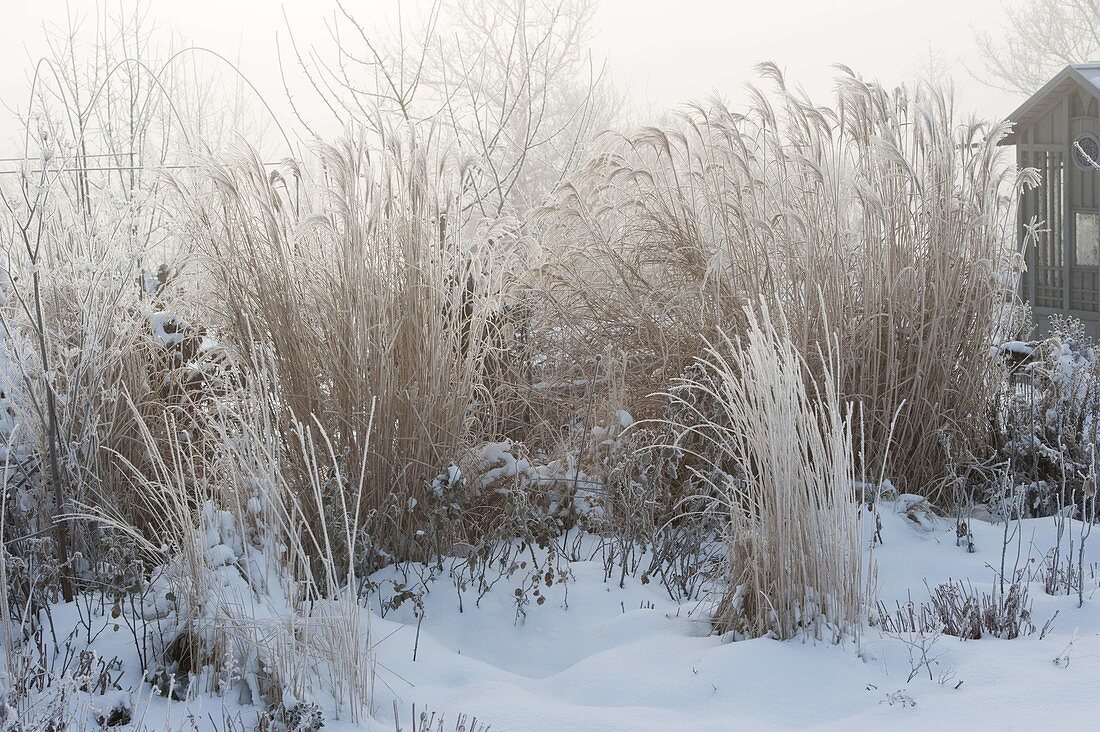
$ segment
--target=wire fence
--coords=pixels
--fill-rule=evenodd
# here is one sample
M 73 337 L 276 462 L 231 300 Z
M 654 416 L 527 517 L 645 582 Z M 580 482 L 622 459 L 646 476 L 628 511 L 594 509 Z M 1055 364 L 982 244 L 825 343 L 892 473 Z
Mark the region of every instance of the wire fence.
M 188 164 L 163 164 L 159 165 L 133 164 L 134 153 L 112 153 L 90 154 L 81 155 L 81 159 L 116 158 L 129 158 L 130 164 L 126 165 L 105 165 L 99 164 L 92 166 L 85 165 L 69 166 L 64 166 L 56 168 L 17 168 L 0 170 L 0 175 L 41 174 L 45 172 L 68 173 L 105 172 L 127 172 L 148 170 L 153 171 L 197 169 L 202 165 Z M 41 163 L 41 157 L 0 157 L 0 163 Z M 283 161 L 263 161 L 261 165 L 268 167 L 280 165 Z

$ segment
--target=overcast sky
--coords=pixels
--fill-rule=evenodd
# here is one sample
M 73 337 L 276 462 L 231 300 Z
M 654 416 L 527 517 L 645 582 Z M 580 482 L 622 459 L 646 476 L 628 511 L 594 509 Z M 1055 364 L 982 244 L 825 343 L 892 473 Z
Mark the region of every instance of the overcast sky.
M 607 55 L 614 80 L 636 101 L 638 109 L 666 108 L 716 92 L 735 104 L 757 61 L 773 60 L 786 70 L 790 81 L 805 87 L 817 100 L 828 101 L 836 62 L 847 64 L 864 76 L 892 84 L 915 78 L 933 55 L 949 68 L 955 80 L 961 107 L 991 117 L 1007 115 L 1020 100 L 982 85 L 969 72 L 981 69 L 973 38 L 973 28 L 999 31 L 998 0 L 603 0 L 596 19 L 595 52 Z M 240 60 L 242 69 L 269 99 L 281 104 L 282 91 L 275 59 L 275 33 L 285 34 L 283 8 L 301 39 L 324 43 L 322 18 L 332 10 L 331 0 L 152 0 L 151 11 L 161 28 Z M 64 0 L 2 0 L 4 9 L 0 31 L 0 102 L 22 105 L 32 60 L 43 53 L 41 25 L 64 18 Z M 360 20 L 393 5 L 394 0 L 346 0 Z M 17 128 L 7 112 L 0 112 L 0 153 L 15 152 L 9 141 Z M 94 8 L 93 0 L 70 0 L 72 9 Z M 107 0 L 113 8 L 120 0 Z

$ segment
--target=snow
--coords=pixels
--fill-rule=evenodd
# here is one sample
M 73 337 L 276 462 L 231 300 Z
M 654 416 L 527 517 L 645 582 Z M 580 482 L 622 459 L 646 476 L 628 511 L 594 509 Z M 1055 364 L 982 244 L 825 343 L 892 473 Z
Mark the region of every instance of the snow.
M 1011 353 L 1023 357 L 1029 357 L 1033 355 L 1035 351 L 1034 345 L 1030 343 L 1018 340 L 1012 340 L 1003 343 L 991 349 L 991 356 L 995 356 L 999 353 Z
M 854 641 L 841 646 L 760 639 L 732 642 L 710 634 L 705 602 L 676 603 L 655 583 L 627 577 L 624 588 L 605 580 L 600 557 L 570 564 L 573 582 L 546 590 L 551 600 L 517 620 L 510 584 L 493 591 L 476 607 L 469 601 L 459 614 L 453 587 L 442 581 L 424 597 L 425 614 L 418 639 L 410 607 L 372 620 L 381 675 L 407 706 L 467 713 L 499 730 L 584 730 L 877 729 L 957 728 L 980 712 L 969 728 L 1030 729 L 1057 723 L 1070 727 L 1094 727 L 1100 706 L 1095 690 L 1100 680 L 1100 609 L 1096 577 L 1088 578 L 1085 605 L 1078 609 L 1076 596 L 1046 596 L 1039 582 L 1030 583 L 1034 625 L 1041 627 L 1057 611 L 1052 631 L 1044 638 L 962 640 L 942 635 L 933 644 L 933 681 L 926 673 L 908 682 L 912 667 L 905 642 L 870 626 L 857 646 Z M 955 520 L 908 517 L 916 498 L 906 495 L 904 502 L 881 505 L 882 543 L 873 550 L 877 596 L 889 608 L 896 602 L 928 599 L 928 588 L 953 579 L 970 581 L 976 589 L 990 592 L 1003 547 L 1004 526 L 973 521 L 974 554 L 957 545 Z M 1053 518 L 1020 521 L 1018 537 L 1023 566 L 1035 568 L 1056 537 Z M 1099 544 L 1087 547 L 1085 564 L 1100 559 Z M 1008 550 L 1010 568 L 1018 545 L 1014 540 Z M 1069 663 L 1054 663 L 1068 649 Z
M 166 312 L 156 312 L 151 315 L 150 322 L 154 336 L 157 342 L 166 347 L 179 344 L 186 336 L 186 331 L 188 327 L 188 323 L 172 313 Z
M 450 725 L 463 713 L 496 730 L 585 730 L 618 731 L 822 729 L 977 729 L 1094 728 L 1100 711 L 1100 597 L 1090 563 L 1100 562 L 1100 540 L 1085 546 L 1085 599 L 1081 608 L 1075 595 L 1046 596 L 1039 575 L 1042 559 L 1058 537 L 1055 518 L 1011 522 L 1006 552 L 1005 525 L 972 519 L 973 554 L 957 541 L 956 521 L 926 514 L 920 497 L 911 494 L 878 504 L 882 543 L 865 552 L 867 575 L 883 605 L 928 600 L 929 588 L 955 579 L 971 583 L 977 591 L 991 592 L 1003 555 L 1029 578 L 1034 623 L 1039 629 L 1057 612 L 1051 632 L 1008 640 L 990 637 L 966 641 L 944 635 L 935 639 L 928 655 L 936 661 L 909 680 L 913 667 L 906 638 L 870 626 L 842 645 L 761 638 L 736 642 L 711 634 L 708 613 L 713 598 L 673 601 L 658 581 L 627 576 L 620 587 L 618 572 L 605 581 L 604 544 L 589 535 L 574 546 L 579 558 L 557 565 L 568 579 L 539 587 L 546 603 L 517 602 L 516 587 L 530 588 L 529 579 L 546 552 L 524 548 L 513 559 L 532 558 L 530 567 L 517 565 L 481 598 L 470 583 L 461 594 L 448 570 L 460 573 L 457 560 L 434 572 L 420 565 L 387 567 L 370 578 L 377 586 L 367 610 L 376 674 L 373 720 L 357 723 L 334 718 L 332 699 L 318 699 L 326 714 L 325 730 L 393 730 L 395 702 L 404 726 L 410 722 L 413 707 L 445 713 Z M 123 682 L 132 684 L 134 716 L 150 729 L 190 729 L 190 715 L 199 729 L 214 729 L 224 715 L 254 718 L 255 708 L 241 705 L 236 693 L 175 703 L 153 695 L 135 678 L 133 645 L 126 631 L 108 630 L 93 644 L 102 657 L 120 656 L 128 670 Z M 242 551 L 228 516 L 208 508 L 203 514 L 208 563 L 217 565 Z M 101 711 L 130 698 L 114 692 L 85 701 Z M 77 613 L 72 605 L 54 608 L 58 627 L 75 626 Z M 411 589 L 420 600 L 383 608 L 399 589 Z M 1064 557 L 1069 536 L 1079 537 L 1081 524 L 1067 518 L 1061 542 Z M 868 541 L 874 534 L 874 513 L 859 509 Z M 89 729 L 94 729 L 94 712 L 88 711 Z

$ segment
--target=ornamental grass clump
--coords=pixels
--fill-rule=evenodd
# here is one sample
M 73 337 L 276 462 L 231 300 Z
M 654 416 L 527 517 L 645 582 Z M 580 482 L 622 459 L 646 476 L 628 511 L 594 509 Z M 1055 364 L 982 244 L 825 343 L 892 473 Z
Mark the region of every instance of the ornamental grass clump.
M 852 495 L 853 467 L 850 408 L 842 403 L 835 353 L 822 358 L 810 378 L 807 361 L 800 355 L 782 320 L 775 324 L 765 315 L 746 314 L 747 331 L 739 338 L 722 337 L 718 345 L 707 348 L 692 376 L 678 381 L 670 398 L 682 408 L 674 428 L 677 444 L 690 444 L 699 463 L 694 471 L 706 487 L 712 510 L 728 516 L 726 590 L 714 612 L 715 629 L 746 638 L 768 635 L 780 639 L 807 637 L 837 641 L 859 633 L 863 611 L 861 584 L 860 516 Z
M 179 184 L 190 238 L 197 251 L 212 310 L 223 318 L 222 327 L 244 352 L 269 354 L 280 397 L 273 406 L 287 415 L 286 424 L 298 422 L 325 433 L 344 480 L 363 488 L 357 513 L 375 544 L 392 556 L 417 556 L 423 553 L 415 538 L 432 479 L 472 443 L 472 426 L 491 435 L 499 422 L 487 373 L 505 352 L 499 326 L 510 279 L 493 243 L 513 236 L 507 222 L 482 222 L 464 206 L 465 162 L 451 157 L 434 157 L 430 146 L 411 135 L 377 141 L 354 135 L 337 144 L 316 146 L 312 158 L 269 173 L 255 155 L 246 153 L 229 162 L 211 162 L 198 179 Z M 350 491 L 349 486 L 330 482 L 327 503 Z M 371 414 L 385 415 L 371 423 Z
M 563 370 L 594 352 L 612 350 L 628 363 L 630 410 L 636 417 L 658 416 L 665 406 L 653 397 L 692 363 L 704 340 L 745 332 L 745 310 L 765 302 L 786 320 L 790 340 L 807 358 L 835 337 L 843 367 L 835 373 L 842 398 L 858 403 L 856 434 L 863 436 L 862 452 L 872 473 L 886 462 L 886 473 L 935 500 L 943 499 L 950 460 L 945 444 L 957 454 L 985 456 L 990 444 L 988 406 L 999 381 L 989 347 L 1002 325 L 1016 261 L 1011 195 L 1014 169 L 998 146 L 1007 128 L 957 119 L 949 96 L 935 89 L 886 89 L 843 70 L 831 106 L 819 106 L 788 86 L 776 66 L 760 67 L 772 90 L 753 90 L 743 110 L 714 102 L 692 106 L 675 124 L 604 138 L 602 153 L 569 179 L 542 213 L 541 237 L 561 256 L 543 269 L 544 299 L 568 326 L 554 332 Z

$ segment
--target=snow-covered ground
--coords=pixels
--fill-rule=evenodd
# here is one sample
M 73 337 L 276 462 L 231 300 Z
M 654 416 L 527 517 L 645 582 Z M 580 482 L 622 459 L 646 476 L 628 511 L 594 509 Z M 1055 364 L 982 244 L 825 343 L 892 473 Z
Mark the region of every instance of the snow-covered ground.
M 866 627 L 861 638 L 842 645 L 762 639 L 735 642 L 710 634 L 706 603 L 680 604 L 670 599 L 659 582 L 630 577 L 605 582 L 601 558 L 568 563 L 569 580 L 540 589 L 545 603 L 529 602 L 518 615 L 515 590 L 525 572 L 506 577 L 480 600 L 470 587 L 462 596 L 444 574 L 423 597 L 423 621 L 418 625 L 412 600 L 382 615 L 377 604 L 394 595 L 393 581 L 406 579 L 393 567 L 372 577 L 380 588 L 371 605 L 371 634 L 376 664 L 375 719 L 358 723 L 328 718 L 324 730 L 394 730 L 395 701 L 404 730 L 410 728 L 413 707 L 446 713 L 448 731 L 463 713 L 496 730 L 550 731 L 573 730 L 627 731 L 809 729 L 1090 729 L 1100 723 L 1100 594 L 1090 564 L 1100 561 L 1100 535 L 1086 547 L 1085 602 L 1079 608 L 1077 596 L 1047 596 L 1039 579 L 1029 585 L 1035 627 L 1040 629 L 1058 612 L 1047 637 L 960 639 L 942 634 L 924 648 L 928 666 L 910 661 L 921 646 L 906 636 Z M 882 542 L 873 551 L 878 599 L 885 603 L 928 600 L 928 588 L 950 580 L 967 580 L 977 591 L 990 591 L 1002 559 L 1004 525 L 972 520 L 974 553 L 956 543 L 956 521 L 919 516 L 919 522 L 900 512 L 900 502 L 880 505 Z M 144 696 L 132 701 L 147 729 L 218 729 L 226 715 L 247 722 L 254 713 L 227 698 L 201 697 L 185 704 L 151 697 L 145 684 Z M 1043 556 L 1056 540 L 1054 518 L 1019 521 L 1007 552 L 1007 563 L 1038 575 Z M 123 633 L 108 632 L 95 645 L 132 663 L 133 650 Z M 71 605 L 56 612 L 58 624 L 76 622 Z M 1068 522 L 1062 545 L 1080 530 L 1080 523 Z M 872 535 L 871 515 L 864 509 L 866 546 Z
M 528 608 L 526 621 L 518 624 L 509 585 L 459 614 L 454 590 L 428 593 L 416 661 L 411 661 L 417 628 L 410 609 L 374 621 L 380 676 L 408 703 L 439 710 L 463 711 L 500 730 L 750 730 L 796 728 L 833 729 L 1035 729 L 1054 724 L 1063 729 L 1097 728 L 1100 717 L 1100 596 L 1093 597 L 1097 584 L 1087 565 L 1100 559 L 1100 535 L 1086 548 L 1086 596 L 1080 609 L 1076 597 L 1045 595 L 1039 582 L 1030 584 L 1034 624 L 1040 629 L 1057 610 L 1058 615 L 1045 638 L 960 640 L 943 634 L 931 645 L 932 681 L 925 667 L 911 682 L 910 644 L 873 627 L 866 629 L 858 647 L 758 639 L 733 643 L 710 634 L 703 606 L 673 602 L 658 584 L 604 582 L 601 562 L 573 562 L 574 583 L 550 589 L 545 605 Z M 1004 526 L 974 520 L 974 554 L 957 545 L 955 520 L 926 520 L 923 527 L 885 503 L 881 508 L 882 542 L 874 551 L 879 599 L 886 603 L 927 600 L 928 588 L 949 580 L 967 579 L 978 590 L 991 591 L 1004 544 Z M 1036 568 L 1055 541 L 1054 519 L 1023 520 L 1008 552 L 1008 568 L 1016 564 L 1017 545 L 1023 549 L 1018 566 Z

